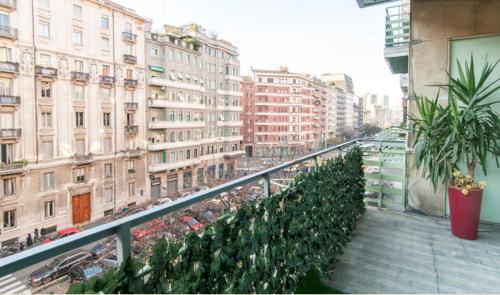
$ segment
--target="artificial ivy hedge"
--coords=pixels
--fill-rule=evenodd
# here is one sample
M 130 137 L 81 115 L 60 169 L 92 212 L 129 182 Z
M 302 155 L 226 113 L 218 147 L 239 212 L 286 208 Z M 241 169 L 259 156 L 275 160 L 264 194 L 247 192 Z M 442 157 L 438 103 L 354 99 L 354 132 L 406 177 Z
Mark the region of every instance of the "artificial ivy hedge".
M 299 282 L 311 269 L 316 268 L 323 272 L 332 269 L 335 259 L 349 239 L 356 225 L 357 219 L 364 210 L 363 198 L 365 181 L 362 166 L 362 151 L 355 147 L 344 156 L 324 162 L 315 172 L 299 175 L 288 188 L 260 201 L 244 206 L 235 213 L 226 214 L 213 224 L 207 226 L 200 236 L 194 233 L 189 234 L 183 241 L 173 241 L 159 240 L 155 246 L 150 261 L 151 271 L 148 276 L 141 278 L 134 278 L 134 273 L 137 269 L 131 260 L 118 270 L 109 272 L 102 278 L 70 287 L 69 293 L 278 293 L 290 293 L 295 291 Z

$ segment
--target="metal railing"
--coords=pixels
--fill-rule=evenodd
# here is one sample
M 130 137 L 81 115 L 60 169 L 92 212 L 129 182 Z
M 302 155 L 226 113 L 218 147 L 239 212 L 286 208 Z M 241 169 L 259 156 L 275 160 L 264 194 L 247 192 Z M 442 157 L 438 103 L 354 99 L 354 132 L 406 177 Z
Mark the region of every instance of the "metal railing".
M 136 64 L 137 62 L 137 57 L 133 55 L 128 54 L 124 54 L 123 57 L 125 63 L 132 64 Z
M 1 128 L 0 131 L 0 138 L 16 138 L 21 137 L 22 133 L 22 129 L 20 128 Z
M 73 159 L 74 163 L 77 164 L 84 164 L 93 162 L 93 155 L 75 155 Z
M 0 104 L 15 105 L 19 105 L 21 101 L 21 97 L 20 96 L 4 95 L 0 95 Z
M 126 78 L 124 80 L 124 85 L 126 86 L 133 87 L 137 87 L 138 85 L 138 80 L 134 79 L 130 79 Z
M 125 31 L 125 32 L 122 33 L 123 39 L 124 41 L 131 42 L 135 43 L 137 38 L 137 35 L 130 32 Z
M 76 71 L 71 72 L 72 81 L 80 81 L 85 82 L 89 80 L 89 73 L 80 72 L 74 72 Z
M 9 174 L 18 173 L 23 171 L 25 167 L 25 164 L 14 163 L 12 164 L 0 164 L 0 175 L 4 175 Z
M 0 72 L 16 73 L 19 72 L 19 63 L 15 62 L 5 61 L 0 61 Z
M 18 30 L 15 28 L 10 27 L 1 25 L 0 28 L 0 36 L 3 37 L 9 38 L 15 40 L 18 38 Z
M 41 66 L 36 66 L 35 71 L 36 75 L 45 76 L 55 77 L 58 75 L 58 71 L 56 68 Z
M 111 76 L 101 75 L 100 78 L 100 83 L 103 84 L 114 84 L 115 80 L 115 78 Z
M 0 0 L 0 6 L 6 7 L 10 9 L 16 9 L 17 3 L 17 1 L 15 0 Z
M 138 103 L 136 102 L 127 102 L 123 103 L 125 104 L 125 109 L 128 110 L 137 110 L 138 108 Z
M 198 203 L 205 200 L 216 197 L 223 193 L 238 187 L 258 181 L 263 180 L 263 193 L 266 197 L 271 195 L 271 175 L 298 164 L 311 160 L 314 168 L 318 167 L 320 157 L 332 152 L 342 152 L 360 143 L 367 142 L 378 142 L 381 140 L 365 139 L 357 139 L 315 152 L 292 161 L 281 164 L 250 175 L 239 178 L 218 186 L 152 208 L 84 231 L 80 233 L 20 252 L 4 258 L 0 259 L 0 277 L 7 275 L 40 262 L 116 234 L 117 236 L 117 254 L 119 262 L 123 262 L 131 256 L 131 229 L 144 223 Z

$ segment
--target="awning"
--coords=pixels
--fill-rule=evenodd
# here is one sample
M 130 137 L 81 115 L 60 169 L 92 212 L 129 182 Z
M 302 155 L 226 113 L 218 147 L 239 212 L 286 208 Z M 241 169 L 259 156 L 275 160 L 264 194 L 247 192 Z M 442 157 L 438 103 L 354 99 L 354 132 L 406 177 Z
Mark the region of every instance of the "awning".
M 155 66 L 150 66 L 152 65 L 149 66 L 150 70 L 163 73 L 164 71 L 165 73 L 165 69 L 163 67 Z

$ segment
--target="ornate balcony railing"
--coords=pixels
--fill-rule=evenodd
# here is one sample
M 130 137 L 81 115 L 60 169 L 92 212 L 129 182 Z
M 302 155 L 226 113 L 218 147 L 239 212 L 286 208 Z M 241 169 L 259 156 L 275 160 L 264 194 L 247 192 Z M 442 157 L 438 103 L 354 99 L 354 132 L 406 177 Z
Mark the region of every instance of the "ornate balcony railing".
M 0 25 L 0 37 L 8 38 L 11 39 L 16 40 L 18 37 L 18 30 L 15 28 L 10 27 L 6 26 Z
M 89 80 L 89 75 L 88 73 L 80 72 L 72 72 L 71 75 L 71 77 L 73 81 L 86 82 Z
M 115 80 L 115 78 L 111 76 L 101 75 L 100 78 L 100 83 L 103 84 L 111 85 L 114 84 Z
M 0 131 L 0 138 L 17 138 L 21 137 L 22 133 L 22 129 L 20 128 L 1 128 Z
M 7 61 L 0 61 L 0 72 L 13 73 L 18 73 L 19 71 L 19 63 Z
M 365 145 L 367 150 L 371 148 L 375 151 L 380 147 L 375 146 L 383 140 L 365 139 L 357 139 L 322 150 L 310 154 L 289 162 L 284 163 L 244 177 L 233 180 L 221 185 L 154 207 L 138 213 L 91 228 L 80 233 L 20 252 L 4 258 L 0 259 L 0 277 L 7 275 L 37 263 L 116 234 L 117 238 L 117 255 L 119 262 L 125 262 L 131 255 L 131 229 L 152 220 L 191 206 L 200 202 L 219 196 L 223 193 L 260 180 L 263 184 L 263 196 L 271 196 L 271 175 L 295 167 L 306 167 L 301 169 L 317 169 L 321 157 L 329 157 L 333 154 L 342 153 L 355 146 Z M 398 140 L 384 142 L 404 145 L 404 141 Z M 312 166 L 307 168 L 306 162 L 312 162 Z M 373 172 L 370 176 L 374 177 L 378 174 Z M 381 180 L 383 175 L 379 173 Z M 376 189 L 378 193 L 382 189 Z
M 94 160 L 93 155 L 75 155 L 73 158 L 73 163 L 79 165 L 92 163 Z
M 122 33 L 123 39 L 124 41 L 134 43 L 136 42 L 137 36 L 136 34 L 133 34 L 129 32 L 124 32 Z
M 125 80 L 124 78 L 124 85 L 130 87 L 137 87 L 138 85 L 138 80 L 134 79 L 130 79 L 126 78 Z
M 138 103 L 134 102 L 125 102 L 125 110 L 128 111 L 134 111 L 138 109 Z
M 124 53 L 123 58 L 125 63 L 132 64 L 136 64 L 137 62 L 137 57 L 133 55 L 125 54 Z
M 21 102 L 21 97 L 19 96 L 4 95 L 0 95 L 0 104 L 5 105 L 19 105 Z
M 57 77 L 58 73 L 58 70 L 54 68 L 50 67 L 40 66 L 36 66 L 36 67 L 35 71 L 36 75 L 50 77 Z
M 18 163 L 6 164 L 0 163 L 0 175 L 5 175 L 10 174 L 19 173 L 23 172 L 25 168 L 25 164 L 23 163 Z
M 131 134 L 137 134 L 138 132 L 139 127 L 136 125 L 126 125 L 125 128 L 125 132 Z
M 0 0 L 0 6 L 7 8 L 11 10 L 15 10 L 17 7 L 17 1 L 15 0 Z

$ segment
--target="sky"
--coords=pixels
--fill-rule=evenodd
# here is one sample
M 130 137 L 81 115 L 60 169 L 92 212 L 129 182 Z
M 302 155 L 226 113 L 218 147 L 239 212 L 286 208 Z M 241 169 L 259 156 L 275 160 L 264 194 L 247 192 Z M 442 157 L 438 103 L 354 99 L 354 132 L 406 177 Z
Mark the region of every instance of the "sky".
M 251 67 L 262 69 L 276 69 L 281 66 L 287 66 L 290 71 L 320 76 L 320 74 L 345 72 L 353 78 L 355 91 L 359 96 L 368 93 L 386 94 L 390 96 L 392 107 L 401 105 L 401 91 L 399 87 L 399 76 L 391 74 L 383 56 L 385 21 L 385 7 L 392 4 L 360 9 L 354 0 L 114 0 L 118 3 L 136 10 L 138 14 L 153 21 L 153 28 L 159 29 L 165 23 L 178 26 L 195 22 L 205 28 L 209 32 L 216 32 L 219 38 L 224 39 L 236 45 L 239 49 L 242 75 L 248 74 Z

